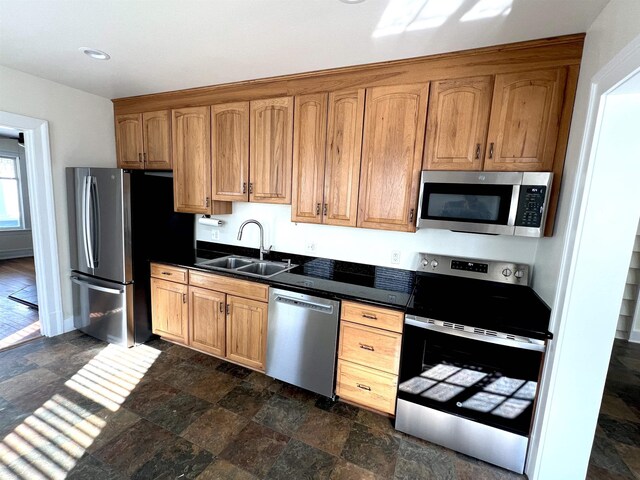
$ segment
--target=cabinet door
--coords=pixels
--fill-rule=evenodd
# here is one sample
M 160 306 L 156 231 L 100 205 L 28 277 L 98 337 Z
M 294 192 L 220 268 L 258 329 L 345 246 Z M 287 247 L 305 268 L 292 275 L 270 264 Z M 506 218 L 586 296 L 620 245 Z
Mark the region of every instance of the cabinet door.
M 226 317 L 225 313 L 226 303 L 225 294 L 218 292 L 195 287 L 189 287 L 189 344 L 193 347 L 205 352 L 220 356 L 225 356 L 225 325 Z
M 227 299 L 228 314 L 227 319 L 227 358 L 234 361 L 259 370 L 264 370 L 265 366 L 266 351 L 267 317 L 268 304 L 229 295 Z
M 142 113 L 143 139 L 143 159 L 145 164 L 145 168 L 150 169 L 169 170 L 172 168 L 171 155 L 171 147 L 170 140 L 171 136 L 170 119 L 170 111 L 165 110 L 161 111 L 149 112 Z
M 116 144 L 117 164 L 119 168 L 141 169 L 145 167 L 142 156 L 143 151 L 142 138 L 142 116 L 139 114 L 127 114 L 125 115 L 115 115 L 115 122 Z
M 325 154 L 327 119 L 327 94 L 298 95 L 295 99 L 293 168 L 291 220 L 295 222 L 322 223 L 322 210 L 324 187 Z
M 351 91 L 333 92 L 329 95 L 326 160 L 324 202 L 324 214 L 323 223 L 333 225 L 356 226 L 358 194 L 360 175 L 362 138 L 364 118 L 365 89 Z
M 287 204 L 291 203 L 291 187 L 293 120 L 293 96 L 273 99 L 253 101 L 250 104 L 250 201 L 268 203 Z
M 187 299 L 188 287 L 182 284 L 167 281 L 155 278 L 151 278 L 151 297 L 152 319 L 152 332 L 167 339 L 184 344 L 188 344 L 188 317 L 189 311 Z
M 229 104 L 215 105 L 211 107 L 212 137 L 211 149 L 212 153 L 212 198 L 221 201 L 248 201 L 249 163 L 249 101 Z
M 552 171 L 559 124 L 566 80 L 566 68 L 510 74 L 496 75 L 488 137 L 487 141 L 488 145 L 484 166 L 484 170 L 515 171 Z
M 431 83 L 427 121 L 424 162 L 423 167 L 428 170 L 482 170 L 491 101 L 492 76 L 484 76 L 464 79 L 436 81 Z
M 211 213 L 210 198 L 211 193 L 210 154 L 210 118 L 209 107 L 195 107 L 172 110 L 172 136 L 174 171 L 174 203 L 176 211 L 205 214 Z
M 357 226 L 369 228 L 415 232 L 415 217 L 425 129 L 426 113 L 429 83 L 418 84 L 369 88 L 366 93 L 364 137 L 359 196 Z

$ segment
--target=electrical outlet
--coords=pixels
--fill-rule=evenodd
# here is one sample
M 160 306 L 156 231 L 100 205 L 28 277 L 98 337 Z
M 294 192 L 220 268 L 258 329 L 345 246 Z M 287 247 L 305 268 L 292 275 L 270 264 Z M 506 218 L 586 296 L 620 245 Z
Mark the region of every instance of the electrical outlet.
M 401 252 L 397 250 L 393 250 L 391 253 L 391 263 L 394 264 L 399 264 L 400 262 Z
M 214 240 L 219 240 L 219 230 L 215 228 L 213 229 L 212 230 L 211 239 Z
M 314 241 L 313 240 L 309 240 L 305 242 L 305 249 L 307 253 L 314 253 L 316 249 L 316 245 Z

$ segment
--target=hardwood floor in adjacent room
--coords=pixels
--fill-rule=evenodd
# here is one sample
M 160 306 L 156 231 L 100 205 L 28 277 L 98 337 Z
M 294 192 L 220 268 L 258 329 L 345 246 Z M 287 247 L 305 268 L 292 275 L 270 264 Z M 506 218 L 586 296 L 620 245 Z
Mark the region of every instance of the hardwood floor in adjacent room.
M 9 296 L 31 286 L 35 289 L 35 270 L 33 257 L 20 258 L 0 261 L 0 350 L 10 347 L 22 342 L 41 336 L 38 310 L 9 298 Z

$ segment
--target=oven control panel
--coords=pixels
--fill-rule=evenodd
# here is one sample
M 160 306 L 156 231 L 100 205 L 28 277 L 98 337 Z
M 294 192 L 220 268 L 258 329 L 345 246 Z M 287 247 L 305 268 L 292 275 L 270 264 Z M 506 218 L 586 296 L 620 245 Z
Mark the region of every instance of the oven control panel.
M 529 285 L 531 267 L 528 265 L 519 263 L 457 257 L 426 253 L 420 253 L 420 259 L 417 271 L 485 280 L 497 282 L 521 285 Z

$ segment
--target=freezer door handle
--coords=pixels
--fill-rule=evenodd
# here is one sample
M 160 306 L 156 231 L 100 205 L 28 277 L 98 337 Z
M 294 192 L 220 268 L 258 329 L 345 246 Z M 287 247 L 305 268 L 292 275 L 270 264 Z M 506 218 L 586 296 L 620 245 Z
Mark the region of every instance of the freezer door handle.
M 72 282 L 90 289 L 102 292 L 107 293 L 118 295 L 122 295 L 125 291 L 123 288 L 122 290 L 95 285 L 89 282 L 83 281 L 78 277 L 72 276 L 71 278 Z
M 84 179 L 82 187 L 82 206 L 81 210 L 82 222 L 82 230 L 83 244 L 85 256 L 85 260 L 88 268 L 93 268 L 92 254 L 90 245 L 89 220 L 90 185 L 90 176 L 86 175 Z

